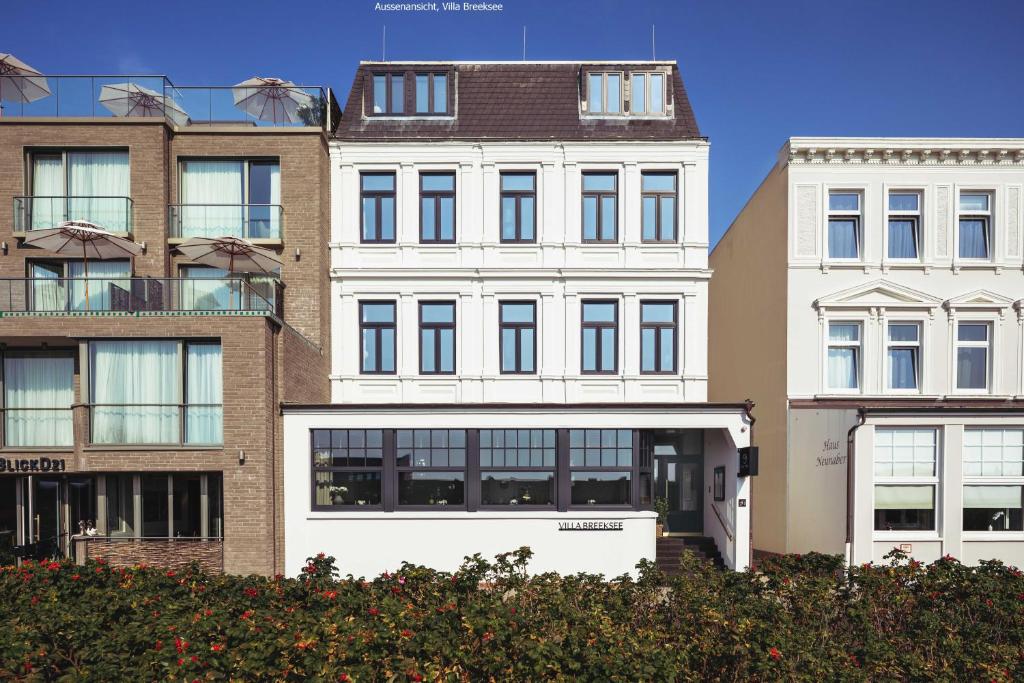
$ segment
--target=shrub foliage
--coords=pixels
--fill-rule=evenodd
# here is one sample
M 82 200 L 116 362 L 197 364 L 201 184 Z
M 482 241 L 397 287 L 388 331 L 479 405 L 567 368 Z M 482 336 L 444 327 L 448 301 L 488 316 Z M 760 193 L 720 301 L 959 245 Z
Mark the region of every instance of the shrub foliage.
M 842 569 L 840 558 L 818 555 L 780 557 L 763 563 L 755 573 L 721 572 L 686 554 L 682 576 L 666 578 L 647 562 L 641 565 L 638 579 L 526 574 L 528 548 L 487 561 L 474 555 L 454 574 L 408 565 L 369 581 L 338 577 L 333 557 L 311 558 L 300 579 L 205 575 L 198 568 L 177 572 L 149 567 L 123 569 L 101 564 L 40 563 L 0 569 L 0 680 L 321 680 L 326 681 L 695 680 L 1024 680 L 1024 580 L 1020 571 L 993 561 L 969 568 L 948 557 L 925 567 L 895 553 L 886 565 Z

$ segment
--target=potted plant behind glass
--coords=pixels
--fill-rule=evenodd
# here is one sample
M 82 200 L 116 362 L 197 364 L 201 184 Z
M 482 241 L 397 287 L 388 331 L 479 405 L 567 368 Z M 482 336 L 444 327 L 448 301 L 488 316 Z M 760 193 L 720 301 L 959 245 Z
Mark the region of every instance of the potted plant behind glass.
M 654 504 L 654 508 L 657 514 L 656 525 L 656 537 L 662 537 L 664 534 L 664 526 L 667 519 L 667 515 L 669 511 L 669 507 L 667 499 L 663 497 L 656 497 Z

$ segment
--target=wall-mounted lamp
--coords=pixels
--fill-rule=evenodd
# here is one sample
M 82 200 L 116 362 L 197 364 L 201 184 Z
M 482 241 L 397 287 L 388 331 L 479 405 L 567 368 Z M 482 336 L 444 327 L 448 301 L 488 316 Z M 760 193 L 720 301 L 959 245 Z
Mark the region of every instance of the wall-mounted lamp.
M 8 245 L 6 241 L 2 241 L 4 242 L 0 242 L 0 249 L 4 255 L 7 255 L 8 251 Z
M 298 261 L 301 259 L 301 252 L 300 248 L 296 248 L 295 251 L 295 260 Z
M 143 253 L 145 253 L 147 249 L 147 244 L 144 240 L 141 244 L 141 248 Z
M 245 463 L 245 452 L 243 449 L 239 449 L 239 464 L 241 465 Z

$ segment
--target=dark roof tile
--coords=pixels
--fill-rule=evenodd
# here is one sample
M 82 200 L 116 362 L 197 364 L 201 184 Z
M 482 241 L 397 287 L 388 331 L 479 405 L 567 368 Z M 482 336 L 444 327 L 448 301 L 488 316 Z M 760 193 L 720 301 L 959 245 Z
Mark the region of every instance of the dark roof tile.
M 379 141 L 386 140 L 542 140 L 642 140 L 665 141 L 701 138 L 700 132 L 677 66 L 672 64 L 673 116 L 662 119 L 605 119 L 581 118 L 579 114 L 579 84 L 586 63 L 455 64 L 448 67 L 458 90 L 455 120 L 410 117 L 406 119 L 365 117 L 362 112 L 368 95 L 365 91 L 372 73 L 381 70 L 414 72 L 427 69 L 437 72 L 445 66 L 404 64 L 360 64 L 336 134 L 338 139 Z M 627 71 L 651 65 L 625 63 L 606 66 L 610 69 Z

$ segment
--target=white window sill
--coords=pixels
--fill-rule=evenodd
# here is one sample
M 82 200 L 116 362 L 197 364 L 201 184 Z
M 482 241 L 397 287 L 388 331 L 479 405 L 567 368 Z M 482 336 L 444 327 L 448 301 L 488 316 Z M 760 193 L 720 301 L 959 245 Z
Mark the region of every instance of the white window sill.
M 891 542 L 895 541 L 912 542 L 917 541 L 940 542 L 944 539 L 938 532 L 912 531 L 881 531 L 875 530 L 873 533 L 873 541 L 881 542 L 882 541 Z
M 993 532 L 983 531 L 964 531 L 962 534 L 962 542 L 969 542 L 975 541 L 980 542 L 997 542 L 1001 541 L 1024 542 L 1024 532 L 1016 531 Z
M 945 400 L 966 400 L 971 401 L 994 400 L 1011 400 L 1014 396 L 1006 394 L 979 393 L 977 392 L 966 392 L 964 393 L 957 393 L 947 394 L 942 397 Z

